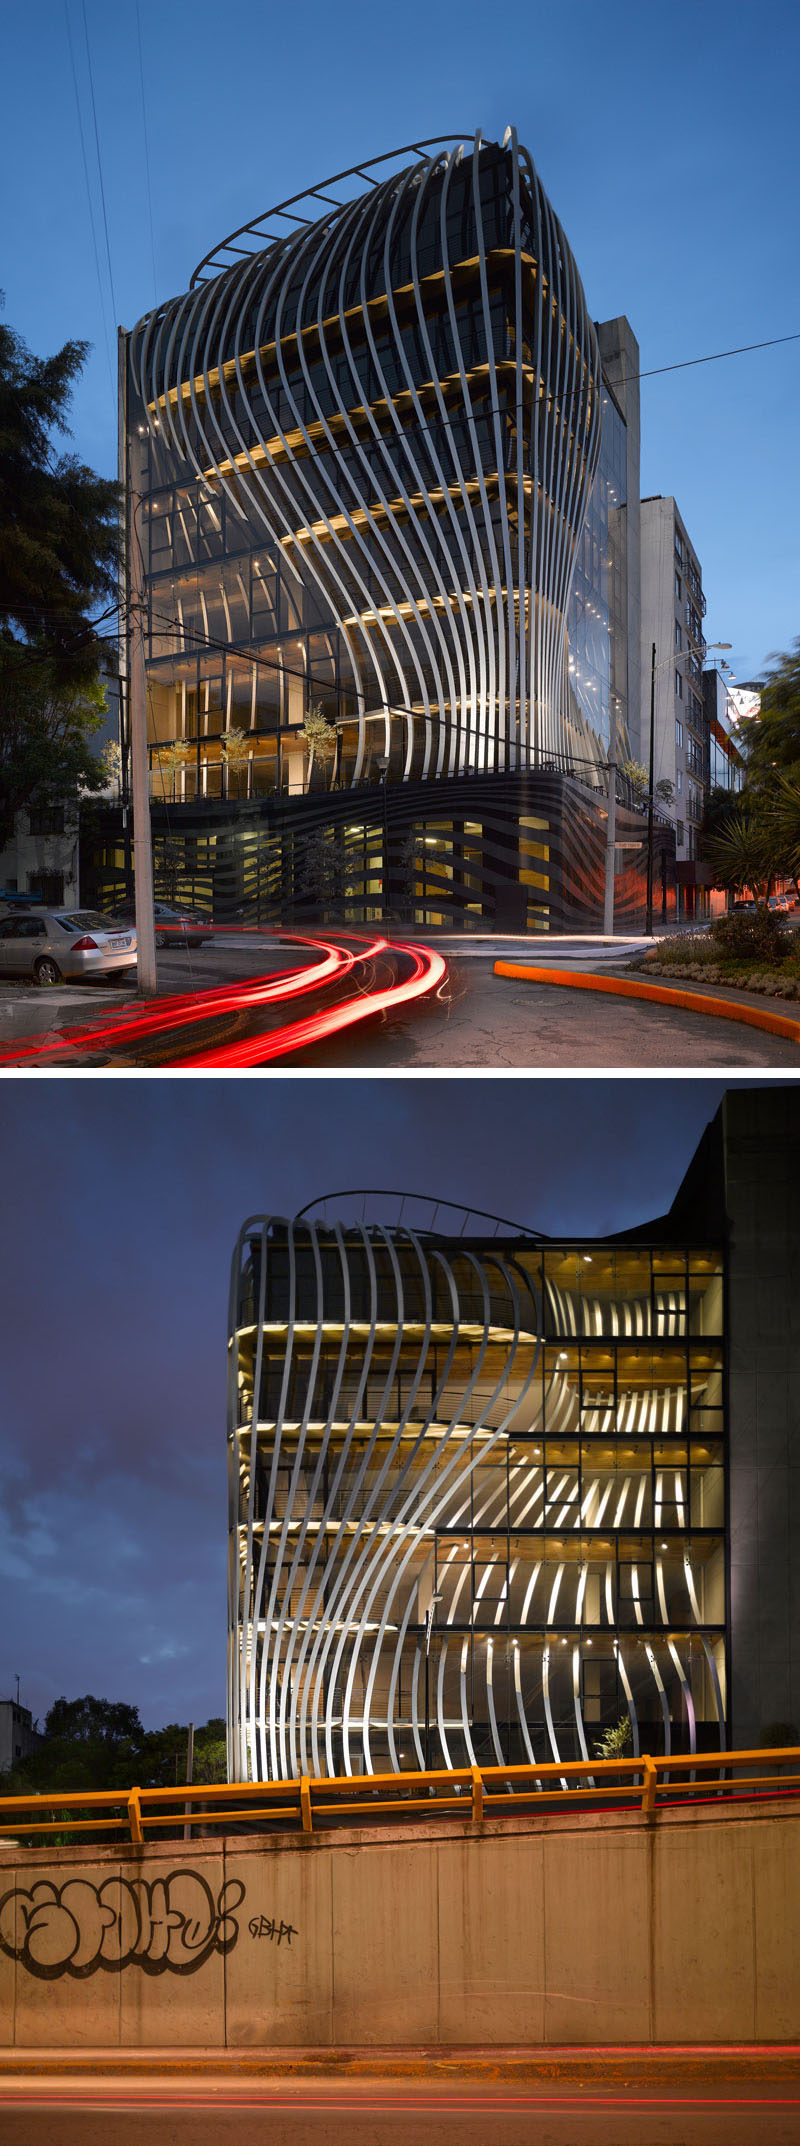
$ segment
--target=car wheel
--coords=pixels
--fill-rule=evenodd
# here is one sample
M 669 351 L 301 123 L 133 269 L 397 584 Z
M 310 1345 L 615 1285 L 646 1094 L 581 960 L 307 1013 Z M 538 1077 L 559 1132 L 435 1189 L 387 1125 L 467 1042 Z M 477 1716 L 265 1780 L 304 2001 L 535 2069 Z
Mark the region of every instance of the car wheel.
M 155 945 L 157 949 L 163 949 L 169 946 L 169 939 L 167 934 L 163 932 L 156 932 L 155 937 Z
M 51 987 L 57 984 L 61 979 L 61 972 L 56 962 L 50 957 L 41 957 L 34 963 L 34 975 L 37 983 L 42 987 Z

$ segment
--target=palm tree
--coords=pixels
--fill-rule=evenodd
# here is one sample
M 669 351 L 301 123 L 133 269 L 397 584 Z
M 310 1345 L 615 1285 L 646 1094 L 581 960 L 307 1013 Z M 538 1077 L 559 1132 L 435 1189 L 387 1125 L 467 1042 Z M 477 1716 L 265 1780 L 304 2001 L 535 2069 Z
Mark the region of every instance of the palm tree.
M 707 832 L 704 845 L 705 853 L 719 885 L 737 892 L 750 888 L 758 904 L 766 906 L 771 883 L 778 868 L 773 827 L 769 821 L 750 806 L 742 803 L 716 832 Z

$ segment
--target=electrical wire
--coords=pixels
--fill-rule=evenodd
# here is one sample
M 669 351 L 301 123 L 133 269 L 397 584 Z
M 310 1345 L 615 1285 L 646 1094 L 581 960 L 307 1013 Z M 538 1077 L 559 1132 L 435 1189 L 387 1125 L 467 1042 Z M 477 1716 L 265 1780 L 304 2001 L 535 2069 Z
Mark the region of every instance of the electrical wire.
M 99 291 L 105 350 L 109 371 L 109 380 L 113 402 L 115 391 L 109 333 L 92 201 L 87 158 L 69 13 L 68 0 L 64 0 L 64 7 L 71 71 L 77 117 L 95 264 Z
M 421 434 L 429 439 L 438 429 L 454 429 L 495 417 L 506 421 L 531 408 L 534 413 L 555 409 L 564 421 L 567 407 L 586 393 L 580 385 L 567 394 L 538 395 L 534 404 L 519 398 L 501 405 L 481 402 L 449 417 L 437 408 L 428 419 L 401 418 L 399 426 L 387 432 L 367 433 L 363 439 L 348 434 L 342 443 L 333 440 L 318 448 L 305 441 L 299 454 L 295 456 L 288 449 L 286 467 L 341 456 L 342 449 L 369 448 L 392 444 L 399 434 Z M 800 331 L 745 346 L 741 346 L 623 375 L 616 383 L 602 373 L 600 384 L 615 393 L 617 387 L 681 370 L 720 361 L 738 355 L 800 341 Z M 343 413 L 330 411 L 322 418 L 312 418 L 308 422 L 318 424 L 343 415 L 350 420 L 363 418 L 370 406 L 363 404 Z M 397 414 L 395 401 L 379 397 L 387 412 L 392 410 Z M 199 479 L 208 486 L 215 481 L 216 471 Z M 233 467 L 236 476 L 249 473 L 249 464 L 240 469 Z M 278 459 L 266 453 L 266 467 Z M 166 404 L 167 396 L 160 396 L 156 408 Z M 417 396 L 429 385 L 425 383 L 415 391 Z M 407 388 L 397 393 L 408 394 Z
M 157 285 L 150 163 L 145 92 L 140 11 L 139 0 L 136 0 L 136 20 L 143 132 L 148 209 L 153 281 L 154 299 L 157 305 Z
M 93 76 L 86 9 L 86 0 L 81 0 L 94 129 L 107 259 L 113 313 L 116 319 L 117 310 L 114 289 L 102 163 L 95 97 Z

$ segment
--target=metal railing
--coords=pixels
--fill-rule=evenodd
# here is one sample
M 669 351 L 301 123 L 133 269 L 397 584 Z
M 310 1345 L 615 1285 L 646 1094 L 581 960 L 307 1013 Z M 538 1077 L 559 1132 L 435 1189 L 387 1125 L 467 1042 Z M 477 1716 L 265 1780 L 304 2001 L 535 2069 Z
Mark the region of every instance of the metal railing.
M 76 1791 L 0 1797 L 0 1839 L 24 1836 L 26 1843 L 49 1837 L 116 1835 L 141 1848 L 148 1838 L 186 1837 L 193 1820 L 204 1836 L 236 1829 L 298 1832 L 304 1834 L 349 1823 L 363 1825 L 388 1818 L 426 1820 L 448 1814 L 476 1824 L 531 1811 L 571 1815 L 578 1806 L 595 1810 L 610 1806 L 654 1819 L 660 1810 L 690 1800 L 718 1811 L 741 1799 L 797 1796 L 800 1814 L 800 1747 L 778 1749 L 613 1758 L 331 1778 L 305 1777 L 292 1781 L 219 1785 L 197 1784 L 91 1792 Z

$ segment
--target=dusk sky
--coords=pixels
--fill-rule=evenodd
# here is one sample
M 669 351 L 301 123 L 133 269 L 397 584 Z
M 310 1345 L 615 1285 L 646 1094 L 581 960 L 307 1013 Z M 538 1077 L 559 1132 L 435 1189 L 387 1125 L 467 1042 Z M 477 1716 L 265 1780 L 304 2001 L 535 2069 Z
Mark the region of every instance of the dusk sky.
M 12 1697 L 19 1672 L 22 1701 L 41 1717 L 56 1696 L 95 1695 L 138 1705 L 146 1726 L 224 1713 L 226 1527 L 226 1323 L 230 1260 L 241 1223 L 257 1212 L 293 1214 L 312 1198 L 350 1186 L 406 1187 L 474 1204 L 552 1234 L 602 1234 L 653 1218 L 666 1209 L 725 1085 L 717 1080 L 345 1079 L 276 1077 L 235 1080 L 8 1078 L 0 1080 L 0 1179 L 4 1196 L 3 1377 L 0 1402 L 0 1697 Z
M 571 243 L 595 318 L 626 312 L 640 341 L 643 372 L 735 346 L 798 333 L 796 96 L 800 19 L 795 0 L 655 4 L 655 0 L 575 0 L 568 9 L 550 1 L 408 0 L 400 12 L 359 1 L 229 12 L 208 0 L 135 0 L 124 9 L 81 0 L 40 0 L 40 5 L 3 10 L 4 87 L 0 163 L 8 209 L 3 272 L 7 320 L 43 355 L 72 336 L 95 346 L 75 404 L 75 447 L 102 474 L 113 474 L 116 459 L 115 322 L 131 326 L 151 306 L 185 289 L 198 259 L 239 223 L 355 162 L 451 128 L 498 138 L 512 121 L 533 157 Z M 642 381 L 642 491 L 674 494 L 702 564 L 708 602 L 707 639 L 732 643 L 731 665 L 740 682 L 760 671 L 770 650 L 787 648 L 798 631 L 797 417 L 800 341 Z

